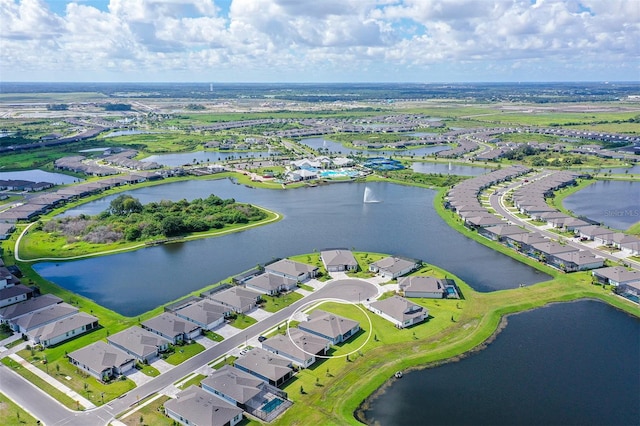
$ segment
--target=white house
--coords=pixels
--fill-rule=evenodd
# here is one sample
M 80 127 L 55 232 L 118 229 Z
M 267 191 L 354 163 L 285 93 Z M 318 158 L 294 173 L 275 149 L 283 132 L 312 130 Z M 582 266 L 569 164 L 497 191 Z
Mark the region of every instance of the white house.
M 418 266 L 417 262 L 396 257 L 387 257 L 372 263 L 369 266 L 369 271 L 376 273 L 384 278 L 393 279 L 406 274 L 414 270 Z

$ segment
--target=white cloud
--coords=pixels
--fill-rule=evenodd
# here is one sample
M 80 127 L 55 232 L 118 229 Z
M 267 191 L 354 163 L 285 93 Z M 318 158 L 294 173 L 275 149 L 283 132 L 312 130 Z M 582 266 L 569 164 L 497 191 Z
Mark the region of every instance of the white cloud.
M 539 0 L 533 3 L 527 0 L 233 0 L 228 15 L 222 15 L 214 0 L 111 0 L 104 12 L 88 3 L 69 3 L 64 14 L 54 14 L 44 0 L 0 0 L 0 62 L 3 80 L 35 78 L 53 80 L 62 78 L 142 80 L 149 78 L 170 79 L 174 76 L 191 79 L 250 80 L 271 79 L 304 81 L 310 79 L 344 80 L 356 78 L 360 80 L 421 80 L 428 76 L 439 79 L 533 79 L 542 77 L 553 79 L 611 79 L 612 64 L 619 64 L 617 73 L 637 80 L 640 32 L 640 2 L 635 0 Z M 544 75 L 545 66 L 555 75 Z

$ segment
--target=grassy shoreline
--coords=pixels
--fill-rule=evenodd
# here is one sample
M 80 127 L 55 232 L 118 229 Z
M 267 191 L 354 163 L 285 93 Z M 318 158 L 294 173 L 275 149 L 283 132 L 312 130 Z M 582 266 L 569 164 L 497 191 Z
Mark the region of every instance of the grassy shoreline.
M 442 202 L 447 188 L 441 188 L 434 198 L 434 208 L 446 223 L 469 238 L 550 275 L 552 280 L 526 287 L 485 293 L 478 293 L 454 275 L 444 271 L 458 282 L 465 297 L 464 301 L 423 301 L 437 317 L 414 329 L 414 337 L 407 333 L 403 339 L 385 329 L 386 325 L 380 321 L 374 321 L 374 332 L 382 339 L 369 342 L 362 350 L 362 354 L 347 362 L 342 359 L 326 360 L 320 367 L 307 369 L 287 385 L 286 389 L 295 404 L 275 423 L 280 424 L 300 424 L 303 418 L 305 423 L 332 424 L 361 424 L 355 415 L 384 388 L 395 371 L 430 367 L 457 359 L 482 348 L 496 336 L 504 325 L 506 316 L 541 307 L 550 303 L 573 301 L 586 298 L 600 300 L 634 316 L 640 316 L 636 306 L 611 294 L 609 290 L 592 284 L 589 272 L 565 274 L 518 253 L 496 242 L 491 241 L 464 227 L 455 214 L 445 209 Z M 25 272 L 25 279 L 37 283 L 45 293 L 56 294 L 76 304 L 84 310 L 99 316 L 104 328 L 114 333 L 160 313 L 162 306 L 134 318 L 127 318 L 103 307 L 90 300 L 62 288 L 39 277 L 27 263 L 18 262 Z M 62 357 L 62 349 L 71 351 L 105 336 L 105 330 L 83 336 L 48 352 L 47 358 L 53 361 Z M 383 181 L 407 185 L 411 183 L 379 178 Z M 297 392 L 304 385 L 305 393 Z M 318 256 L 314 253 L 300 256 Z M 199 294 L 201 289 L 189 294 Z M 204 289 L 213 287 L 218 284 L 212 284 Z M 434 271 L 443 271 L 435 266 Z

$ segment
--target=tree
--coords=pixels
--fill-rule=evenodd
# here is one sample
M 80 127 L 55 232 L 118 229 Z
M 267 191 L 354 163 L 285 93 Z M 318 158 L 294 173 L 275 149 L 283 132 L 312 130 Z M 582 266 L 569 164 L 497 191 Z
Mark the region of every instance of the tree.
M 125 216 L 135 212 L 140 213 L 142 210 L 142 205 L 139 200 L 129 195 L 124 194 L 117 197 L 111 201 L 109 211 L 111 214 L 119 216 Z

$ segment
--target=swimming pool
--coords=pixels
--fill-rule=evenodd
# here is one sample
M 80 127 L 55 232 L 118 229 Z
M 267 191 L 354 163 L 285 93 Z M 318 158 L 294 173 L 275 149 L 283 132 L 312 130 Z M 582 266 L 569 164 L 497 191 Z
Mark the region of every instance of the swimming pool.
M 275 398 L 265 404 L 261 409 L 263 411 L 267 413 L 269 413 L 276 409 L 277 407 L 281 405 L 283 401 L 279 398 Z
M 354 170 L 346 170 L 340 169 L 342 170 L 325 170 L 320 172 L 320 176 L 323 177 L 327 178 L 348 177 L 357 177 L 359 174 L 359 172 Z

